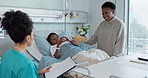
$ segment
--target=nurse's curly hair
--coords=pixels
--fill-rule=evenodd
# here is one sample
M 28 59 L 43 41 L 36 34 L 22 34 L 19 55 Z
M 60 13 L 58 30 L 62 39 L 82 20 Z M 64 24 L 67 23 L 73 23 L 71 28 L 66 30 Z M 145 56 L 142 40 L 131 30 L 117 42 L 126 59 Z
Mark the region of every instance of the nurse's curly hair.
M 101 7 L 102 9 L 105 8 L 109 8 L 113 10 L 117 9 L 116 8 L 115 4 L 113 2 L 107 1 L 109 2 L 105 2 Z
M 1 23 L 1 28 L 2 26 L 3 30 L 6 30 L 6 33 L 9 34 L 10 38 L 16 43 L 23 43 L 24 40 L 27 35 L 31 35 L 31 34 L 33 27 L 33 23 L 27 14 L 18 10 L 18 11 L 11 10 L 6 12 L 2 15 L 4 16 Z

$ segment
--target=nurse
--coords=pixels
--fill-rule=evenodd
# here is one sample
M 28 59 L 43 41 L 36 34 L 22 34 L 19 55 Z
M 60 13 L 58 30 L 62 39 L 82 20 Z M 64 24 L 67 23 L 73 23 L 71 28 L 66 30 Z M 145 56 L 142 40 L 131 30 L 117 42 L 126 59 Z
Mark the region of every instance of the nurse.
M 38 74 L 42 74 L 48 72 L 51 67 L 52 66 L 48 66 L 38 71 L 36 66 L 34 62 L 31 60 L 25 55 L 26 47 L 31 45 L 34 38 L 32 28 L 33 28 L 33 24 L 31 20 L 27 14 L 23 12 L 19 11 L 14 11 L 12 10 L 3 14 L 4 18 L 3 17 L 1 24 L 2 24 L 1 28 L 2 27 L 14 42 L 15 43 L 13 48 L 7 51 L 2 57 L 0 61 L 0 78 L 38 78 Z

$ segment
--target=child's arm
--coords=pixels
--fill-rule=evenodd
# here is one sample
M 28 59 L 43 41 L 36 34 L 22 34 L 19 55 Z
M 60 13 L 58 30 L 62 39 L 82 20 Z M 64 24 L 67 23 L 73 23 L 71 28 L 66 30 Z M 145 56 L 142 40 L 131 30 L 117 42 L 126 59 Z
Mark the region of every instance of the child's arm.
M 54 55 L 55 58 L 59 59 L 60 57 L 60 45 L 57 45 L 56 51 Z
M 55 58 L 59 59 L 60 57 L 60 46 L 65 40 L 66 42 L 66 38 L 65 37 L 61 37 L 58 42 L 57 44 L 56 51 L 54 55 Z

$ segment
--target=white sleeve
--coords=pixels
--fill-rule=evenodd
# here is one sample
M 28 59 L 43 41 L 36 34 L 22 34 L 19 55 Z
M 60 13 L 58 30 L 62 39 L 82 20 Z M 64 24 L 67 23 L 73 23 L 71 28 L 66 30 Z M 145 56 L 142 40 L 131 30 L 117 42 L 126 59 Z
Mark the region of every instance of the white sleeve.
M 56 46 L 58 45 L 53 45 L 52 47 L 51 45 L 50 51 L 52 56 L 54 57 L 54 55 L 56 51 Z

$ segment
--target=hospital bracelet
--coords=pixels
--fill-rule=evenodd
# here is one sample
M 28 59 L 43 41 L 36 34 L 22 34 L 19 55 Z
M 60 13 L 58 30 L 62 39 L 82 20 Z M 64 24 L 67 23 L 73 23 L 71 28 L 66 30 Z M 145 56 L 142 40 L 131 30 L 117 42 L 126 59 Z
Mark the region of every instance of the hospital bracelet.
M 59 50 L 61 48 L 55 48 Z
M 72 42 L 74 42 L 73 38 L 71 41 Z

